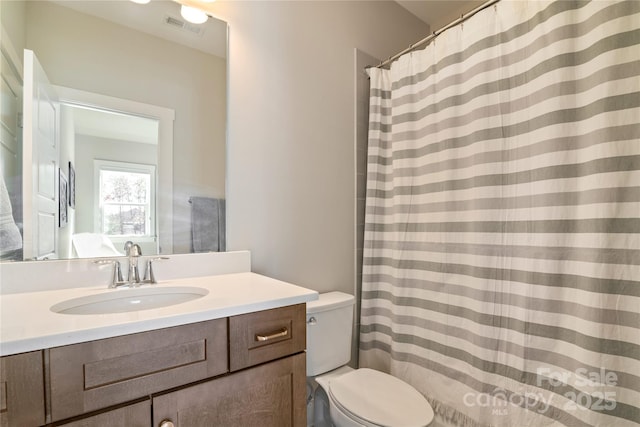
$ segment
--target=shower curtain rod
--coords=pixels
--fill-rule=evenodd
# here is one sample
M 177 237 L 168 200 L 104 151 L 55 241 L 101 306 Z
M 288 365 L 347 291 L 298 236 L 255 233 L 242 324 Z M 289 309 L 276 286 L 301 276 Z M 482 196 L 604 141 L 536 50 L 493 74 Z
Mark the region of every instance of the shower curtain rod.
M 407 48 L 377 65 L 375 68 L 382 68 L 391 63 L 403 55 L 429 42 L 446 30 L 463 22 L 482 10 L 496 3 L 501 0 L 490 0 L 462 16 L 461 17 L 453 21 L 444 27 L 434 32 L 423 39 L 411 45 Z

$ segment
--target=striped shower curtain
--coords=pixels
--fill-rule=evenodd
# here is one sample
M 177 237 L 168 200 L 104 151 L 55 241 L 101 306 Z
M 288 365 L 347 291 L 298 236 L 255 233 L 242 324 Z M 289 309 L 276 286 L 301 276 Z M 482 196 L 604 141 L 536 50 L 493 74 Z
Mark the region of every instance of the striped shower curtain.
M 384 370 L 410 383 L 426 396 L 442 420 L 469 426 L 638 426 L 640 415 L 640 1 L 501 1 L 440 35 L 423 50 L 404 55 L 387 70 L 371 69 L 370 121 L 359 366 Z

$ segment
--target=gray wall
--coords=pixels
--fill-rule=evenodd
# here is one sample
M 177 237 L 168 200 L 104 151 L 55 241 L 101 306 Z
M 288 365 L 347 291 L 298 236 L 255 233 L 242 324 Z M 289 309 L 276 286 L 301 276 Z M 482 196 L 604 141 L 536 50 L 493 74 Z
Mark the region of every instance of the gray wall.
M 271 2 L 216 2 L 208 6 L 211 12 L 230 23 L 229 78 L 228 201 L 228 249 L 251 249 L 253 271 L 321 291 L 339 290 L 354 294 L 355 261 L 355 149 L 354 145 L 355 109 L 354 48 L 359 48 L 376 57 L 387 58 L 427 34 L 427 26 L 394 2 L 380 1 L 321 1 Z

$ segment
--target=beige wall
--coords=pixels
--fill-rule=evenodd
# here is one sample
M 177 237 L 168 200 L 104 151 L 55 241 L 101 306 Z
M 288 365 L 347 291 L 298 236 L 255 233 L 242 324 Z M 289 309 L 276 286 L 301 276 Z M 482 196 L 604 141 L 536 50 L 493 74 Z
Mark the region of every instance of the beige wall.
M 12 46 L 19 55 L 20 57 L 20 61 L 23 61 L 22 52 L 26 42 L 25 18 L 26 14 L 26 3 L 21 1 L 10 1 L 2 0 L 0 3 L 0 18 L 2 27 L 6 32 L 7 36 L 11 39 Z
M 426 25 L 393 2 L 379 1 L 354 1 L 229 2 L 219 1 L 209 5 L 211 12 L 230 23 L 229 75 L 228 206 L 228 249 L 251 249 L 254 271 L 320 291 L 337 290 L 353 293 L 355 272 L 355 155 L 354 138 L 355 114 L 354 47 L 358 48 L 376 57 L 386 58 L 423 37 L 427 31 Z
M 173 170 L 174 178 L 174 253 L 190 252 L 190 207 L 187 200 L 192 196 L 225 197 L 226 60 L 194 50 L 49 3 L 29 0 L 27 7 L 26 47 L 35 51 L 53 84 L 175 109 Z

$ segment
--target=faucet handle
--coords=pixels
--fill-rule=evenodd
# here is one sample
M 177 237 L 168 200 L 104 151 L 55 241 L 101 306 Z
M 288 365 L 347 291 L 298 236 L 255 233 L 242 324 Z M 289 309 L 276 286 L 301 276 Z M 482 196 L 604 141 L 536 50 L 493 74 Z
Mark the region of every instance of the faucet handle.
M 113 264 L 114 266 L 112 281 L 109 287 L 113 288 L 118 286 L 117 285 L 123 282 L 121 267 L 119 260 L 113 259 L 100 259 L 92 262 L 97 265 L 104 265 Z
M 170 260 L 169 259 L 171 258 L 167 257 L 163 257 L 162 256 L 158 257 L 148 258 L 143 282 L 148 283 L 154 284 L 157 283 L 157 282 L 154 275 L 152 266 L 154 261 Z
M 124 245 L 125 255 L 128 256 L 141 256 L 142 254 L 141 247 L 137 244 L 135 244 L 131 241 L 126 241 Z

